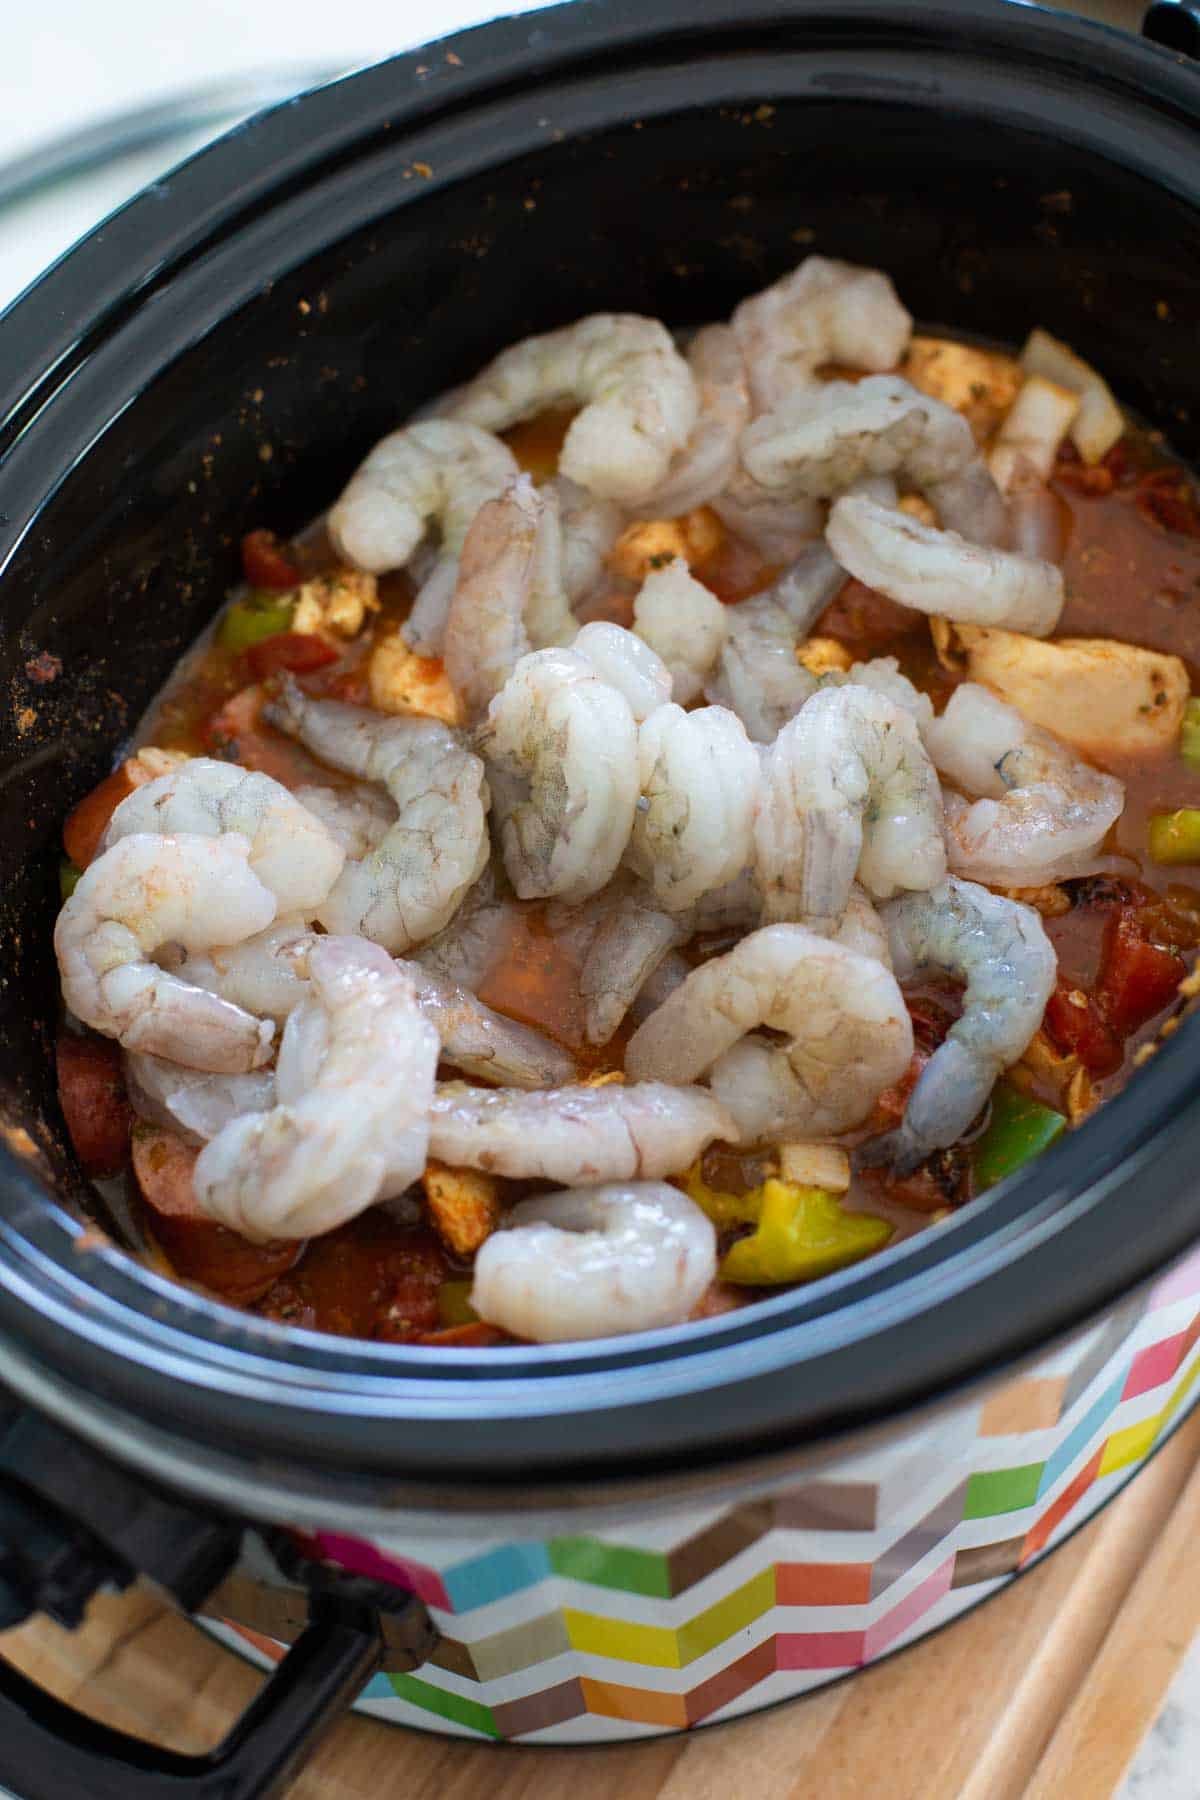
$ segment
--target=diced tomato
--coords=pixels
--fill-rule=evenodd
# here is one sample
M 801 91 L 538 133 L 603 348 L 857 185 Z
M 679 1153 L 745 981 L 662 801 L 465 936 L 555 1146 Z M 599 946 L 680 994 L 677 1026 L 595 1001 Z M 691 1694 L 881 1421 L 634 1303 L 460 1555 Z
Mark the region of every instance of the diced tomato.
M 116 1175 L 128 1161 L 132 1118 L 123 1076 L 120 1049 L 114 1041 L 61 1033 L 56 1048 L 58 1096 L 70 1138 L 84 1171 L 93 1178 Z
M 423 1340 L 440 1328 L 438 1289 L 447 1277 L 448 1266 L 443 1249 L 431 1232 L 412 1233 L 404 1252 L 402 1265 L 393 1277 L 374 1332 L 375 1338 L 393 1342 Z
M 1120 1040 L 1107 1023 L 1096 1002 L 1061 978 L 1047 1005 L 1044 1021 L 1046 1030 L 1060 1051 L 1077 1056 L 1091 1074 L 1104 1075 L 1114 1072 L 1121 1064 L 1123 1052 Z
M 303 1239 L 254 1244 L 202 1214 L 195 1198 L 191 1176 L 199 1152 L 171 1131 L 140 1124 L 133 1131 L 132 1146 L 134 1172 L 150 1215 L 149 1226 L 176 1273 L 236 1304 L 246 1305 L 261 1297 L 299 1259 L 305 1247 Z
M 281 544 L 275 533 L 265 529 L 249 532 L 241 542 L 241 558 L 245 580 L 250 587 L 281 591 L 297 586 L 301 579 L 300 571 Z
M 316 633 L 283 632 L 267 638 L 252 646 L 243 654 L 251 673 L 259 682 L 280 671 L 287 671 L 299 674 L 313 671 L 338 661 L 340 651 Z
M 124 763 L 81 800 L 67 817 L 63 829 L 63 843 L 66 854 L 78 868 L 83 869 L 94 859 L 101 839 L 115 808 L 139 785 L 152 778 L 131 758 Z
M 1177 951 L 1159 946 L 1147 940 L 1136 912 L 1124 911 L 1115 914 L 1106 933 L 1102 966 L 1096 997 L 1114 1031 L 1124 1036 L 1138 1029 L 1171 1003 L 1186 972 L 1186 961 Z

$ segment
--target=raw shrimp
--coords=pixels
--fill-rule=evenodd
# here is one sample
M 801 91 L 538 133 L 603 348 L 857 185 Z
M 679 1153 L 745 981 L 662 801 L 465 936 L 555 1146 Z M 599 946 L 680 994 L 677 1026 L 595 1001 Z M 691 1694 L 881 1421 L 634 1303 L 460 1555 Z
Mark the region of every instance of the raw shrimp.
M 592 314 L 556 331 L 524 340 L 501 352 L 481 373 L 457 392 L 446 409 L 448 417 L 499 431 L 549 408 L 581 406 L 568 431 L 558 460 L 561 473 L 599 497 L 633 505 L 642 501 L 664 480 L 674 455 L 685 445 L 696 421 L 699 402 L 692 374 L 665 327 L 657 321 L 632 314 Z
M 627 523 L 627 513 L 617 503 L 600 498 L 560 474 L 546 483 L 542 491 L 556 500 L 561 529 L 561 583 L 563 592 L 572 607 L 590 596 L 605 577 L 608 555 Z
M 413 985 L 381 948 L 357 938 L 322 937 L 309 955 L 310 996 L 291 1016 L 284 1030 L 276 1072 L 277 1103 L 271 1110 L 249 1113 L 231 1121 L 203 1148 L 192 1178 L 197 1202 L 206 1213 L 255 1242 L 277 1237 L 301 1238 L 330 1231 L 376 1202 L 402 1193 L 425 1169 L 438 1048 L 437 1033 L 421 1012 Z
M 1124 810 L 1124 784 L 1090 766 L 1049 733 L 1029 724 L 1020 713 L 982 686 L 965 682 L 954 691 L 943 715 L 925 729 L 925 743 L 938 770 L 976 799 L 972 805 L 952 791 L 945 795 L 949 861 L 954 873 L 995 886 L 1033 887 L 1092 872 L 1105 834 Z
M 55 944 L 66 1005 L 81 1021 L 129 1049 L 164 1056 L 190 1067 L 220 1073 L 241 1073 L 269 1060 L 274 1026 L 158 967 L 151 958 L 165 946 L 178 944 L 191 953 L 235 943 L 264 929 L 275 916 L 276 898 L 249 867 L 250 842 L 240 834 L 165 836 L 139 833 L 121 838 L 87 867 L 56 921 Z
M 500 496 L 481 507 L 462 548 L 457 582 L 445 624 L 443 649 L 446 671 L 467 720 L 478 721 L 531 645 L 525 615 L 533 590 L 546 575 L 547 535 L 556 526 L 550 503 L 523 475 Z
M 384 787 L 397 808 L 397 819 L 366 857 L 348 864 L 316 916 L 329 931 L 361 934 L 397 953 L 437 933 L 449 922 L 464 894 L 480 873 L 488 857 L 487 814 L 489 799 L 482 761 L 463 747 L 458 733 L 437 720 L 419 715 L 381 715 L 368 709 L 308 697 L 289 676 L 262 715 L 331 766 Z
M 569 650 L 546 649 L 524 656 L 493 703 L 476 742 L 488 763 L 506 870 L 519 897 L 581 899 L 603 887 L 612 875 L 629 840 L 637 797 L 637 728 L 626 699 L 597 675 L 591 662 Z
M 446 624 L 459 576 L 459 557 L 443 552 L 424 546 L 415 553 L 410 566 L 410 574 L 420 582 L 408 616 L 399 629 L 402 640 L 415 654 L 425 657 L 439 657 L 442 653 Z
M 916 722 L 923 738 L 926 729 L 934 718 L 932 701 L 900 671 L 898 660 L 894 656 L 874 658 L 865 663 L 854 663 L 846 673 L 831 672 L 822 678 L 822 686 L 839 686 L 848 683 L 869 688 L 910 713 Z
M 844 583 L 844 573 L 820 541 L 809 545 L 772 587 L 729 610 L 727 637 L 716 673 L 705 683 L 705 696 L 715 704 L 726 706 L 740 718 L 751 740 L 771 744 L 780 730 L 817 690 L 817 679 L 795 659 L 798 644 Z
M 675 558 L 665 567 L 652 570 L 643 583 L 633 605 L 633 626 L 637 634 L 661 658 L 671 677 L 670 697 L 683 706 L 697 698 L 715 668 L 729 632 L 729 610 L 691 574 L 683 558 Z
M 947 869 L 938 779 L 911 714 L 872 690 L 849 684 L 822 689 L 781 732 L 765 759 L 762 802 L 755 825 L 756 865 L 768 920 L 798 916 L 819 929 L 829 929 L 841 919 L 855 874 L 870 895 L 884 899 L 903 889 L 925 889 L 939 882 Z
M 374 850 L 396 820 L 396 807 L 384 790 L 366 783 L 337 788 L 303 785 L 294 790 L 296 799 L 321 821 L 351 859 L 360 860 Z
M 923 1071 L 909 1099 L 901 1125 L 864 1152 L 871 1162 L 890 1161 L 899 1172 L 908 1172 L 934 1150 L 956 1142 L 983 1107 L 999 1074 L 1022 1056 L 1039 1027 L 1057 976 L 1056 956 L 1035 910 L 973 883 L 952 877 L 929 893 L 904 895 L 881 908 L 896 971 L 901 980 L 931 968 L 966 981 L 962 1013 Z
M 249 867 L 274 895 L 281 913 L 312 913 L 328 896 L 341 873 L 346 857 L 337 838 L 295 795 L 271 777 L 216 759 L 197 757 L 182 763 L 170 772 L 135 789 L 113 812 L 102 843 L 103 849 L 132 834 L 216 836 L 235 832 L 250 841 Z
M 862 496 L 845 496 L 833 505 L 826 531 L 827 543 L 842 566 L 867 586 L 920 611 L 958 621 L 1003 627 L 1042 638 L 1057 625 L 1064 601 L 1063 573 L 1053 564 L 1017 553 L 972 543 L 955 532 L 935 529 L 904 513 L 881 506 Z
M 412 981 L 422 1012 L 437 1030 L 444 1058 L 465 1074 L 483 1080 L 527 1089 L 544 1088 L 571 1081 L 576 1072 L 572 1056 L 539 1032 L 493 1011 L 465 987 L 435 975 L 414 960 L 396 965 Z
M 760 782 L 759 756 L 736 715 L 722 707 L 712 706 L 688 712 L 673 704 L 662 707 L 640 726 L 638 742 L 640 800 L 627 855 L 629 864 L 646 882 L 658 902 L 669 912 L 685 911 L 705 892 L 721 887 L 738 875 L 751 858 Z
M 900 1078 L 910 1063 L 913 1042 L 910 1017 L 895 978 L 880 961 L 797 925 L 779 924 L 754 931 L 728 953 L 700 965 L 636 1031 L 627 1048 L 626 1069 L 631 1079 L 691 1082 L 707 1073 L 713 1092 L 734 1117 L 745 1142 L 842 1132 L 861 1123 L 882 1091 Z M 786 1046 L 751 1034 L 761 1025 L 788 1035 Z
M 584 1007 L 585 1041 L 598 1046 L 609 1042 L 662 960 L 693 933 L 690 915 L 671 914 L 655 899 L 644 884 L 623 871 L 605 889 L 576 905 L 552 904 L 545 919 L 551 933 L 579 963 L 579 990 Z
M 401 568 L 417 548 L 430 524 L 438 529 L 442 555 L 456 556 L 479 506 L 498 495 L 518 473 L 517 462 L 505 444 L 479 425 L 432 417 L 406 426 L 384 437 L 368 455 L 328 514 L 328 531 L 337 555 L 353 566 L 377 574 Z
M 832 381 L 796 393 L 748 427 L 741 440 L 741 460 L 750 477 L 765 490 L 791 498 L 832 496 L 843 493 L 864 477 L 900 476 L 927 495 L 947 526 L 970 526 L 970 536 L 989 543 L 1005 536 L 1007 517 L 1002 499 L 963 415 L 897 377 L 880 375 L 855 383 Z
M 438 1084 L 430 1122 L 430 1155 L 453 1166 L 480 1168 L 506 1177 L 550 1180 L 571 1187 L 642 1178 L 655 1179 L 686 1170 L 702 1149 L 717 1138 L 737 1141 L 735 1122 L 711 1094 L 697 1088 L 650 1081 L 636 1085 L 568 1086 L 529 1093 L 515 1090 L 474 1088 L 461 1083 Z
M 585 658 L 599 678 L 624 697 L 636 723 L 640 725 L 670 701 L 672 696 L 672 677 L 666 665 L 649 644 L 634 632 L 610 622 L 597 620 L 582 626 L 570 647 L 574 655 Z
M 274 920 L 266 929 L 233 945 L 193 953 L 176 944 L 164 949 L 157 958 L 161 965 L 179 978 L 248 1012 L 282 1024 L 308 992 L 307 955 L 316 939 L 304 917 L 293 915 Z
M 481 1247 L 475 1261 L 471 1304 L 480 1317 L 527 1340 L 553 1342 L 614 1336 L 684 1322 L 716 1276 L 716 1233 L 705 1213 L 677 1189 L 661 1182 L 632 1182 L 543 1195 L 520 1202 Z
M 519 920 L 522 908 L 490 862 L 467 894 L 447 927 L 412 954 L 431 975 L 475 991 L 503 956 Z
M 810 254 L 798 267 L 763 291 L 740 303 L 730 320 L 746 361 L 756 411 L 766 411 L 785 395 L 812 382 L 821 364 L 836 363 L 859 369 L 885 371 L 900 362 L 911 336 L 912 319 L 900 302 L 890 279 L 882 272 Z
M 697 332 L 687 349 L 687 361 L 695 381 L 699 404 L 698 419 L 684 447 L 674 458 L 663 482 L 646 500 L 644 509 L 657 517 L 676 517 L 704 505 L 727 487 L 737 467 L 739 438 L 751 415 L 746 368 L 736 333 L 727 325 L 712 325 Z
M 204 1144 L 234 1119 L 251 1112 L 265 1112 L 275 1105 L 275 1070 L 261 1069 L 239 1074 L 216 1074 L 190 1069 L 160 1057 L 127 1051 L 124 1058 L 124 1073 L 131 1101 L 138 1115 L 181 1134 L 191 1143 Z
M 801 554 L 808 543 L 819 536 L 824 522 L 824 510 L 820 502 L 807 498 L 768 493 L 751 478 L 739 461 L 728 486 L 709 503 L 729 530 L 752 545 L 768 563 L 785 565 Z

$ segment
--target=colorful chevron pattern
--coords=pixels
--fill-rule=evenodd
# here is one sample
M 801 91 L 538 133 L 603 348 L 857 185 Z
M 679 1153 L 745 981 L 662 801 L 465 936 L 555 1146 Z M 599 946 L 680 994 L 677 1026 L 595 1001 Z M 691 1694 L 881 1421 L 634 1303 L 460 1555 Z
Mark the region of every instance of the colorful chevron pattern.
M 1120 1487 L 1196 1399 L 1200 1373 L 1199 1252 L 1133 1304 L 996 1390 L 946 1408 L 914 1440 L 850 1460 L 818 1480 L 736 1506 L 663 1510 L 611 1531 L 486 1544 L 463 1556 L 444 1538 L 406 1539 L 404 1550 L 322 1532 L 306 1540 L 311 1553 L 420 1594 L 444 1636 L 421 1671 L 377 1676 L 359 1704 L 378 1716 L 462 1734 L 529 1741 L 583 1741 L 682 1729 L 796 1694 L 871 1661 L 964 1610 L 1034 1559 Z M 248 1619 L 228 1627 L 260 1651 L 267 1644 Z

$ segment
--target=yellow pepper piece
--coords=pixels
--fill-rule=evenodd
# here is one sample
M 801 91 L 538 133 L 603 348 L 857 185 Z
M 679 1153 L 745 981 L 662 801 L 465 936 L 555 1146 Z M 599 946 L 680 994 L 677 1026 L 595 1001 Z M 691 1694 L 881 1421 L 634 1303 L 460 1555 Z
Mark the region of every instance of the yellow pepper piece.
M 892 1226 L 878 1217 L 844 1212 L 835 1197 L 822 1189 L 800 1186 L 769 1178 L 762 1187 L 758 1225 L 753 1235 L 737 1242 L 725 1256 L 718 1271 L 722 1280 L 744 1285 L 774 1285 L 817 1278 L 860 1259 L 883 1246 L 892 1235 Z
M 684 1191 L 717 1227 L 727 1227 L 741 1223 L 754 1223 L 758 1221 L 763 1192 L 761 1187 L 739 1194 L 731 1194 L 709 1188 L 702 1179 L 699 1160 L 679 1179 Z

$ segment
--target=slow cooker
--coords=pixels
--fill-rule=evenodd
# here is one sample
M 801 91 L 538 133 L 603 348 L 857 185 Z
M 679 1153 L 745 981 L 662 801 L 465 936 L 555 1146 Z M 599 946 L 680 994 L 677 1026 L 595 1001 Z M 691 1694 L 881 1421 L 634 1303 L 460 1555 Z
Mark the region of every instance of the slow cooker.
M 1163 2 L 1147 26 L 1169 49 L 1008 0 L 687 0 L 582 0 L 430 45 L 257 117 L 148 190 L 62 260 L 0 320 L 0 655 L 4 684 L 0 880 L 0 1624 L 43 1610 L 70 1625 L 99 1586 L 141 1574 L 279 1666 L 250 1713 L 209 1758 L 174 1757 L 89 1723 L 5 1669 L 0 1684 L 0 1779 L 27 1797 L 276 1794 L 316 1736 L 345 1705 L 436 1731 L 531 1742 L 598 1741 L 702 1725 L 796 1695 L 873 1661 L 996 1591 L 1102 1505 L 1155 1450 L 1200 1394 L 1200 1022 L 1187 1018 L 1127 1089 L 1069 1139 L 968 1208 L 868 1263 L 705 1324 L 601 1343 L 455 1352 L 322 1337 L 239 1314 L 140 1266 L 109 1239 L 64 1137 L 52 1071 L 57 832 L 234 579 L 239 534 L 264 523 L 288 533 L 316 514 L 379 435 L 512 340 L 597 308 L 639 310 L 682 324 L 718 316 L 812 249 L 887 269 L 918 318 L 1005 339 L 1039 322 L 1074 345 L 1187 456 L 1200 457 L 1200 92 L 1193 11 Z

